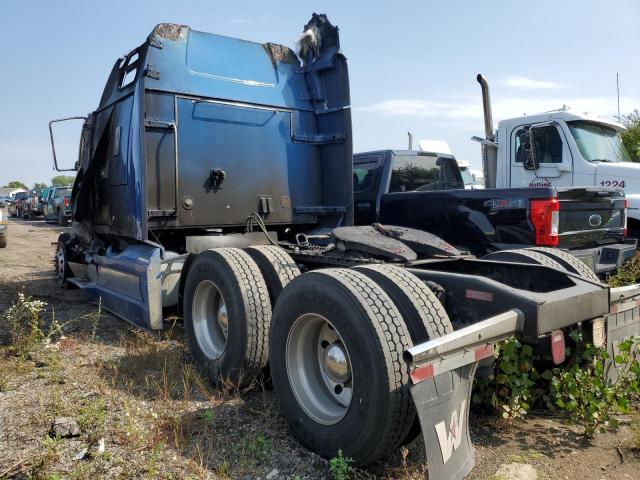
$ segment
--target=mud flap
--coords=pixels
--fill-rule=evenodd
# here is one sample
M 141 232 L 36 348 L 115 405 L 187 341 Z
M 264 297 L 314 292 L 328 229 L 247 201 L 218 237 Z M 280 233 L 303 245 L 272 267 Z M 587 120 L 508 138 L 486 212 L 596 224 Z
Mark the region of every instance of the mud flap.
M 474 465 L 474 451 L 470 437 L 468 425 L 471 393 L 477 362 L 440 374 L 414 385 L 411 389 L 413 399 L 418 413 L 424 440 L 429 479 L 462 479 L 470 472 Z
M 615 364 L 614 357 L 619 353 L 618 346 L 624 341 L 634 336 L 640 336 L 640 285 L 632 285 L 630 286 L 611 289 L 611 307 L 610 314 L 606 316 L 606 328 L 607 350 L 609 357 L 606 367 L 607 378 L 612 382 L 616 381 L 618 377 L 618 371 L 619 365 Z
M 412 383 L 411 393 L 419 417 L 428 465 L 428 479 L 433 480 L 463 479 L 474 467 L 474 452 L 469 433 L 469 413 L 473 381 L 479 362 L 494 355 L 494 343 L 522 331 L 524 324 L 524 314 L 516 308 L 408 349 L 403 355 L 408 364 Z

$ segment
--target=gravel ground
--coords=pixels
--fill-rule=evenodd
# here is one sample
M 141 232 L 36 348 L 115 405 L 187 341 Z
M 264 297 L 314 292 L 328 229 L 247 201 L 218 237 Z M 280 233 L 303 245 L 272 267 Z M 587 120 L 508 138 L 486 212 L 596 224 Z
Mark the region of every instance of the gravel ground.
M 66 478 L 263 478 L 277 470 L 277 478 L 331 478 L 327 462 L 301 446 L 291 437 L 278 412 L 274 396 L 268 385 L 257 385 L 245 391 L 212 389 L 191 367 L 183 343 L 181 325 L 168 317 L 166 333 L 159 339 L 138 331 L 88 302 L 82 291 L 59 289 L 52 276 L 52 259 L 58 233 L 63 230 L 40 221 L 29 222 L 15 221 L 9 227 L 9 247 L 0 251 L 0 312 L 4 311 L 16 300 L 18 291 L 47 303 L 44 318 L 63 324 L 64 337 L 20 356 L 7 347 L 0 347 L 0 477 L 57 479 Z M 591 444 L 584 441 L 577 429 L 562 425 L 557 419 L 540 416 L 512 425 L 472 413 L 471 433 L 476 449 L 476 466 L 467 479 L 498 479 L 496 472 L 505 463 L 528 464 L 535 468 L 540 479 L 640 479 L 640 459 L 632 448 L 633 429 L 626 423 L 618 432 L 599 435 Z M 388 478 L 409 479 L 426 478 L 427 466 L 423 463 L 421 437 L 406 449 L 365 470 L 354 471 L 354 478 Z M 52 438 L 48 433 L 54 418 L 61 416 L 74 417 L 81 429 L 80 437 Z

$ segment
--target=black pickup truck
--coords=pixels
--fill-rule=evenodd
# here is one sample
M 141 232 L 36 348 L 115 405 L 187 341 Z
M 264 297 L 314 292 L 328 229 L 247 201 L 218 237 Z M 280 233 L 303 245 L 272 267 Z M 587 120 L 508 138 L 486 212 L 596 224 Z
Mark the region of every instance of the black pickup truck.
M 480 257 L 493 252 L 530 247 L 553 247 L 568 251 L 588 265 L 600 276 L 615 270 L 635 254 L 636 240 L 626 240 L 626 201 L 622 190 L 599 187 L 580 187 L 558 188 L 554 187 L 466 190 L 455 158 L 450 155 L 404 150 L 383 150 L 354 154 L 354 183 L 355 221 L 357 225 L 377 223 L 397 225 L 420 229 L 431 233 L 460 248 Z

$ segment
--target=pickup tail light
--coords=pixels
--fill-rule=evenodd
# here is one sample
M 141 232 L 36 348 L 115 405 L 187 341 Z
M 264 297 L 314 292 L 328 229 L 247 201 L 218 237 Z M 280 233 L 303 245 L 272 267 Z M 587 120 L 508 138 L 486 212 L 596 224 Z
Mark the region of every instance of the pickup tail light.
M 628 201 L 626 198 L 624 201 L 623 220 L 624 232 L 624 236 L 626 239 L 628 232 Z
M 530 218 L 535 231 L 535 243 L 539 246 L 558 246 L 559 242 L 559 216 L 560 204 L 558 198 L 550 198 L 552 199 L 531 200 L 530 205 Z
M 65 207 L 69 207 L 70 203 L 70 201 L 68 197 L 65 197 L 64 200 L 64 205 Z

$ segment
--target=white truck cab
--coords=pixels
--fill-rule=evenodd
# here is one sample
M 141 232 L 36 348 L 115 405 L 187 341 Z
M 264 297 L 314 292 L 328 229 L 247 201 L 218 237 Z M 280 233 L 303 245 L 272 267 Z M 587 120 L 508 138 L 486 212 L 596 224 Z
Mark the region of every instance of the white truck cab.
M 480 171 L 472 169 L 472 163 L 466 160 L 457 160 L 457 161 L 464 184 L 465 189 L 484 189 L 484 178 Z
M 619 136 L 624 127 L 617 123 L 587 114 L 576 113 L 565 107 L 560 110 L 499 121 L 496 141 L 498 145 L 496 179 L 496 188 L 548 186 L 593 186 L 616 187 L 624 189 L 629 205 L 629 218 L 640 221 L 640 164 L 631 162 Z M 536 161 L 533 165 L 526 162 L 520 135 L 529 128 L 533 134 L 533 145 Z
M 483 89 L 483 101 L 485 113 L 485 139 L 473 137 L 483 144 L 483 162 L 487 187 L 501 188 L 522 187 L 574 187 L 595 186 L 619 188 L 624 190 L 628 204 L 629 230 L 640 231 L 640 163 L 632 163 L 619 135 L 626 128 L 621 124 L 586 113 L 578 113 L 565 106 L 561 109 L 499 121 L 497 132 L 493 130 L 488 85 L 480 74 L 477 78 Z

